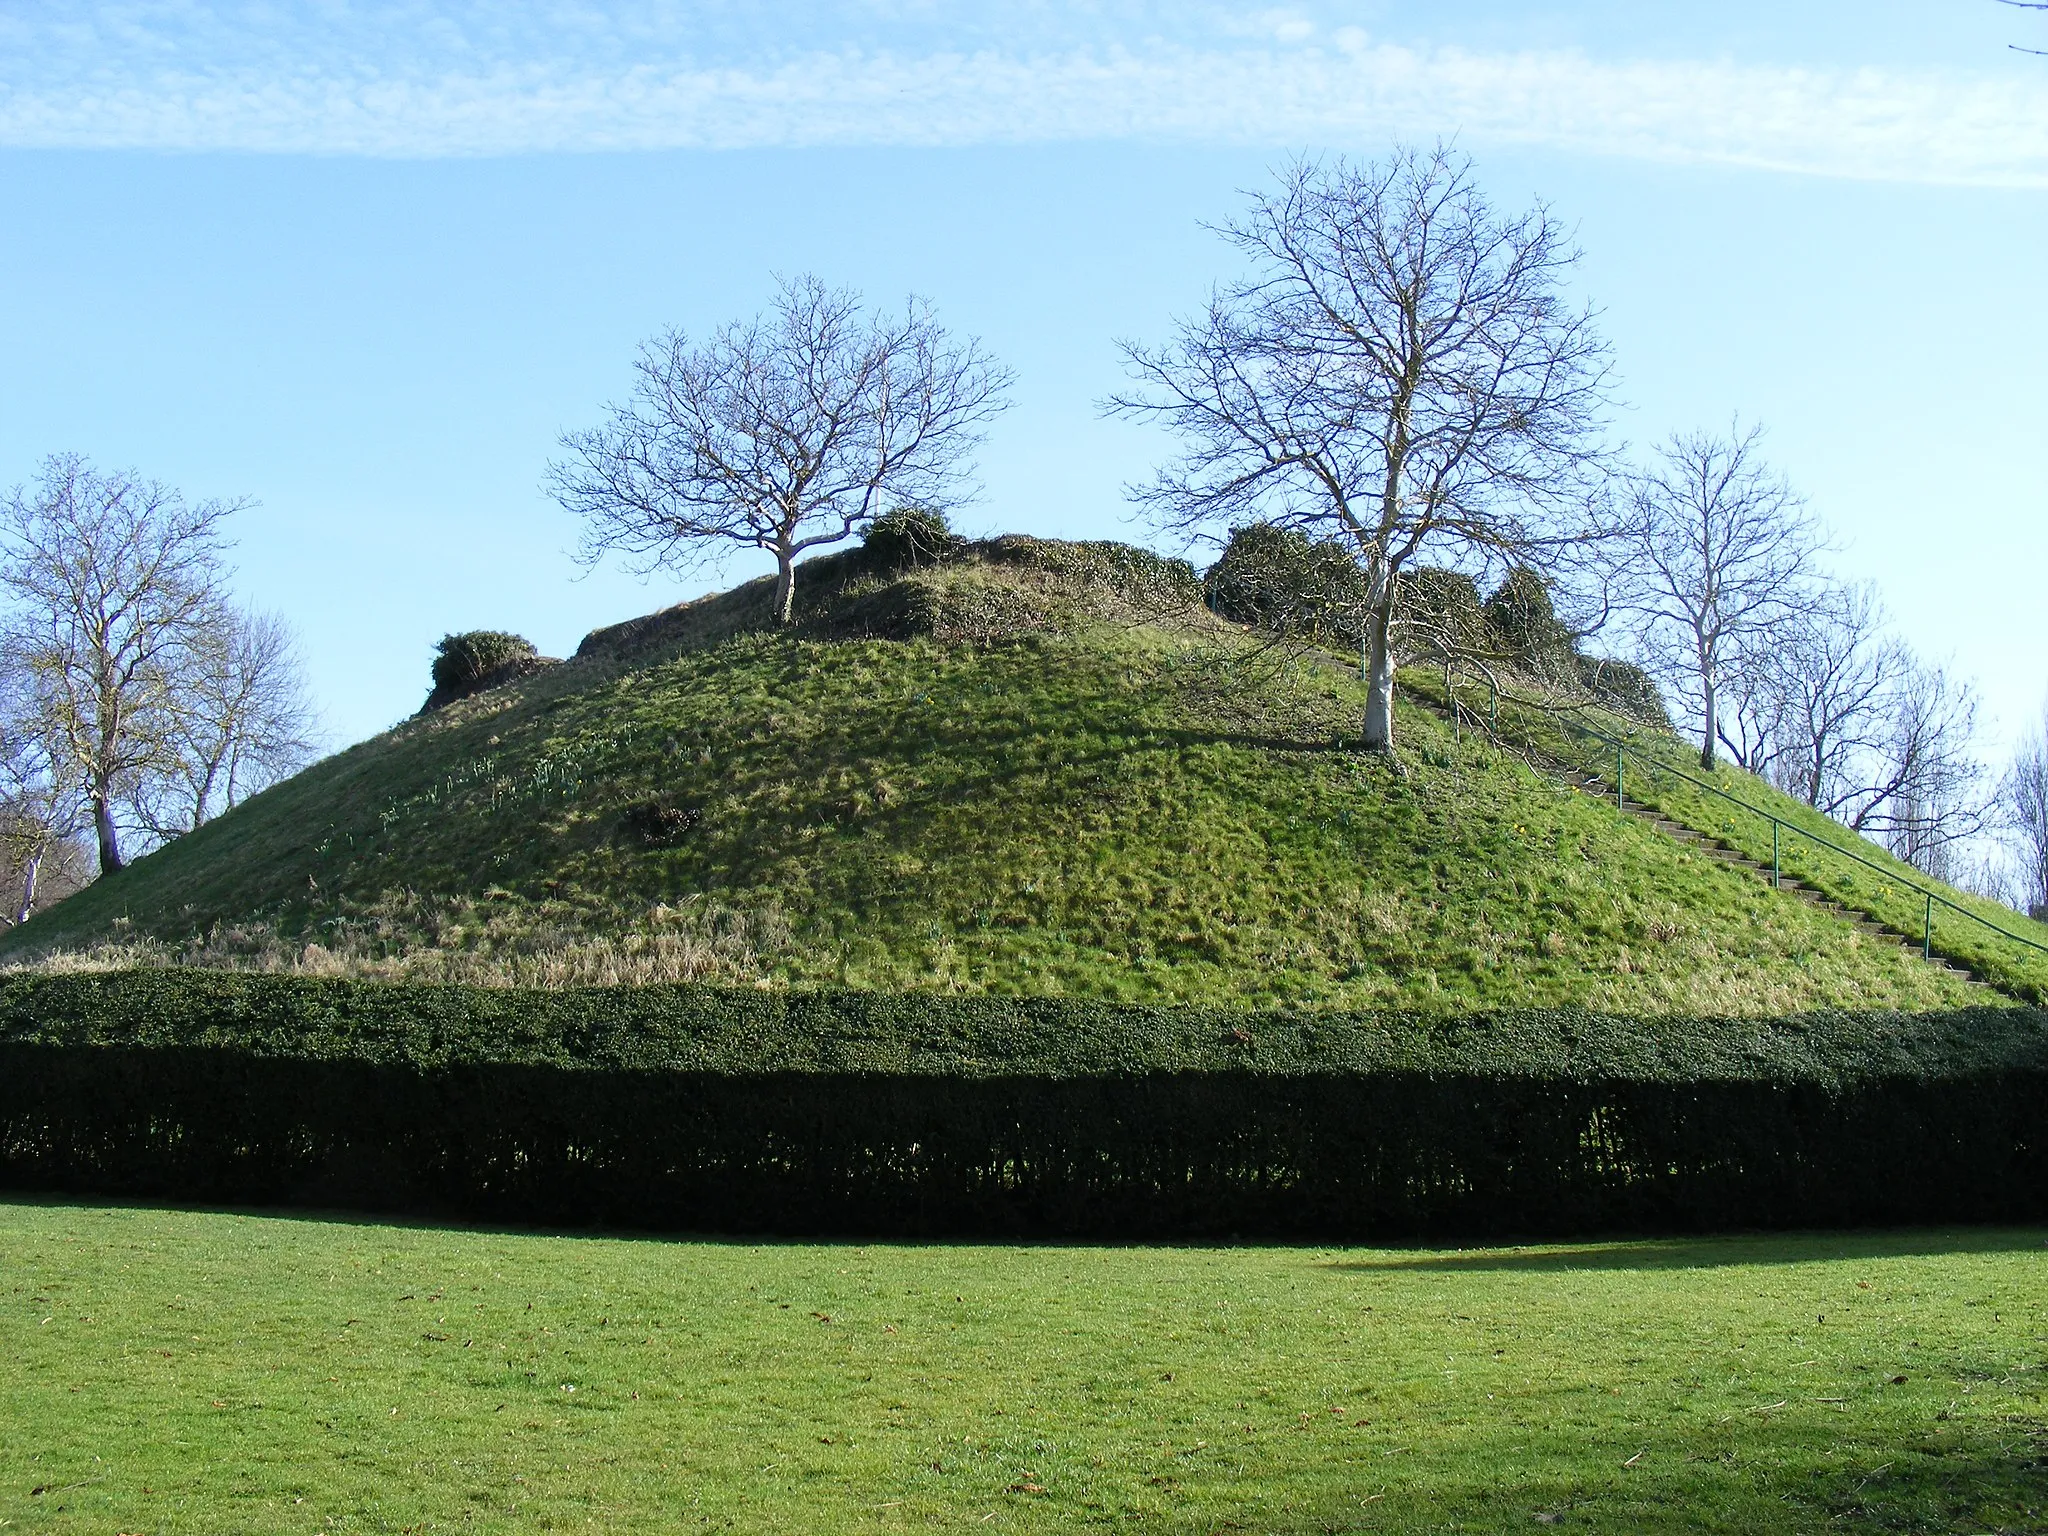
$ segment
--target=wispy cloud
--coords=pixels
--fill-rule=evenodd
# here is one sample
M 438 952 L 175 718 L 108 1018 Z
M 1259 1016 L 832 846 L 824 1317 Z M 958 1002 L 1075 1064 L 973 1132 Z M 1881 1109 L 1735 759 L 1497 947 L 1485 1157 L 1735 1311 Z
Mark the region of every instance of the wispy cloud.
M 1459 133 L 1467 143 L 1511 142 L 1658 160 L 1765 167 L 1827 176 L 2048 187 L 2048 71 L 2002 75 L 1902 69 L 1822 70 L 1724 62 L 1606 59 L 1575 51 L 1488 52 L 1387 42 L 1295 10 L 1221 14 L 1127 6 L 1016 5 L 964 22 L 949 7 L 912 0 L 785 7 L 766 23 L 754 8 L 710 1 L 633 6 L 624 18 L 580 7 L 325 3 L 299 10 L 155 0 L 85 9 L 66 22 L 0 18 L 0 144 L 18 147 L 131 147 L 420 157 L 562 151 L 834 145 L 950 145 L 1120 139 L 1286 146 L 1374 147 L 1390 137 Z

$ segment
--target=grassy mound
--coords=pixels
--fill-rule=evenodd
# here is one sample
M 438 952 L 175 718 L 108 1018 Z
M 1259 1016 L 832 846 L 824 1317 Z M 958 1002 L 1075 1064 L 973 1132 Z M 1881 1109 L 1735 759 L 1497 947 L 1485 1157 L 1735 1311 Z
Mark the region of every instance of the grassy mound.
M 692 979 L 1247 1005 L 1456 1008 L 1574 1003 L 1619 1013 L 1775 1014 L 1838 1006 L 1942 1008 L 1966 1001 L 1956 981 L 1661 835 L 1410 706 L 1400 710 L 1401 760 L 1373 761 L 1342 746 L 1361 705 L 1356 680 L 1335 667 L 1274 663 L 1201 608 L 1192 570 L 1124 547 L 1002 538 L 909 570 L 875 569 L 860 550 L 803 566 L 795 633 L 764 633 L 765 582 L 592 634 L 572 661 L 455 704 L 324 761 L 7 935 L 0 958 L 96 948 L 100 963 L 175 958 L 264 969 L 533 984 Z
M 1561 709 L 1551 703 L 1509 695 L 1500 702 L 1498 724 L 1500 739 L 1546 765 L 1596 774 L 1611 786 L 1617 742 L 1628 746 L 1625 780 L 1628 797 L 1765 865 L 1776 856 L 1784 873 L 1853 911 L 1873 918 L 1900 934 L 1929 940 L 1934 953 L 1967 967 L 2008 995 L 2039 1005 L 2048 1001 L 2048 925 L 2022 916 L 1999 903 L 1934 881 L 1871 841 L 1858 837 L 1816 809 L 1725 761 L 1710 772 L 1699 767 L 1693 745 L 1626 715 L 1580 703 Z M 1407 679 L 1416 697 L 1447 707 L 1441 678 L 1425 673 Z M 1456 702 L 1466 711 L 1487 706 L 1485 696 L 1469 686 Z M 1774 846 L 1772 817 L 1786 827 Z M 1931 910 L 1932 934 L 1924 928 Z

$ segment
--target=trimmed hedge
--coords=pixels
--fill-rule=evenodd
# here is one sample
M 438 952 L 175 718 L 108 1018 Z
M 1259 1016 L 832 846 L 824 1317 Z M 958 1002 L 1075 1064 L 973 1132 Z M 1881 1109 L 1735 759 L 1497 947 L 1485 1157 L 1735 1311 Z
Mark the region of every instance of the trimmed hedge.
M 1211 1237 L 1557 1234 L 1594 1230 L 2032 1220 L 2048 1217 L 2048 1015 L 2010 1007 L 1935 1015 L 1825 1014 L 1778 1021 L 1636 1021 L 1563 1010 L 1441 1017 L 1130 1008 L 1090 1002 L 736 991 L 689 987 L 540 992 L 416 987 L 171 970 L 15 979 L 0 984 L 0 1181 L 10 1186 L 204 1202 L 347 1205 L 534 1222 L 742 1231 Z

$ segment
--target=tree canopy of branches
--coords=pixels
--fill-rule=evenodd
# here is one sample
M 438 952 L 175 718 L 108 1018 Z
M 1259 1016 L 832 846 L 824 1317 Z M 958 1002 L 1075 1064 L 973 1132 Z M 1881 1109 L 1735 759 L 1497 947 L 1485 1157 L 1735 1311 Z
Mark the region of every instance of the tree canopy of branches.
M 247 503 L 217 500 L 189 504 L 177 491 L 129 472 L 101 472 L 77 455 L 47 459 L 37 482 L 0 499 L 0 590 L 8 600 L 0 656 L 7 678 L 7 746 L 18 766 L 15 804 L 48 807 L 47 831 L 70 836 L 68 805 L 76 796 L 94 835 L 100 874 L 124 867 L 123 824 L 156 839 L 191 829 L 250 790 L 295 767 L 310 753 L 310 713 L 287 629 L 277 618 L 242 614 L 226 601 L 222 524 Z
M 1852 828 L 1885 844 L 1894 854 L 1936 878 L 1958 882 L 1957 854 L 1989 825 L 1993 807 L 1976 744 L 1978 697 L 1973 687 L 1943 666 L 1920 662 L 1909 665 L 1894 685 L 1889 722 L 1889 736 L 1873 779 L 1845 819 Z
M 913 298 L 899 315 L 865 317 L 858 296 L 807 277 L 781 284 L 770 314 L 726 325 L 699 346 L 674 329 L 642 346 L 632 401 L 612 407 L 605 425 L 561 437 L 566 458 L 549 466 L 549 487 L 562 506 L 583 521 L 582 553 L 588 562 L 619 554 L 638 570 L 691 568 L 739 546 L 769 551 L 776 560 L 775 619 L 786 625 L 793 617 L 796 558 L 808 549 L 844 541 L 896 501 L 942 510 L 967 499 L 967 460 L 1005 401 L 1012 374 L 971 340 L 954 342 L 923 301 Z
M 1759 428 L 1737 429 L 1725 437 L 1704 433 L 1673 435 L 1650 463 L 1627 476 L 1626 487 L 1632 514 L 1629 556 L 1620 577 L 1620 606 L 1642 629 L 1647 659 L 1692 705 L 1702 767 L 1713 768 L 1722 739 L 1721 694 L 1732 666 L 1745 646 L 1768 645 L 1782 622 L 1797 612 L 1821 542 L 1797 494 L 1761 458 Z
M 1871 779 L 1870 763 L 1890 746 L 1895 689 L 1914 663 L 1903 645 L 1887 633 L 1882 609 L 1872 589 L 1808 582 L 1791 607 L 1769 630 L 1750 630 L 1736 638 L 1717 726 L 1720 741 L 1740 764 L 1829 815 L 1850 820 Z
M 1379 164 L 1298 161 L 1219 233 L 1251 263 L 1251 275 L 1217 291 L 1166 347 L 1123 346 L 1134 388 L 1107 401 L 1110 411 L 1169 427 L 1186 448 L 1133 496 L 1167 528 L 1193 536 L 1253 518 L 1341 545 L 1359 565 L 1366 596 L 1362 665 L 1370 684 L 1363 737 L 1369 750 L 1392 749 L 1396 587 L 1401 573 L 1425 547 L 1484 562 L 1533 564 L 1589 536 L 1585 484 L 1606 402 L 1609 355 L 1588 311 L 1569 307 L 1562 286 L 1578 256 L 1545 207 L 1506 217 L 1491 208 L 1464 158 L 1442 147 L 1427 153 L 1401 149 Z
M 24 677 L 52 734 L 82 775 L 104 874 L 124 867 L 115 805 L 146 771 L 164 761 L 177 658 L 206 625 L 220 581 L 221 524 L 244 504 L 214 500 L 189 505 L 177 491 L 126 472 L 100 473 L 76 455 L 48 459 L 34 490 L 16 488 L 0 506 L 0 580 L 11 597 L 7 663 Z
M 2048 922 L 2048 714 L 2022 740 L 2001 788 L 2002 809 L 2020 861 L 2021 905 L 2035 918 Z
M 138 819 L 157 837 L 171 837 L 193 830 L 255 791 L 303 766 L 314 755 L 316 731 L 294 635 L 286 622 L 276 614 L 221 607 L 211 614 L 180 655 L 164 742 L 167 752 L 137 788 Z
M 51 725 L 19 677 L 0 675 L 0 883 L 7 894 L 4 921 L 11 925 L 23 922 L 41 905 L 70 893 L 90 878 L 89 864 L 77 837 L 92 824 L 81 772 L 66 744 L 53 736 Z
M 1957 849 L 1986 830 L 1992 804 L 1976 749 L 1977 695 L 1944 667 L 1922 663 L 1889 629 L 1875 593 L 1867 587 L 1842 587 L 1816 577 L 1801 584 L 1794 605 L 1770 629 L 1743 636 L 1727 666 L 1728 708 L 1720 715 L 1720 739 L 1742 764 L 1859 833 L 1875 838 L 1929 874 L 1949 879 Z
M 1977 695 L 1945 668 L 1924 664 L 1890 631 L 1881 605 L 1871 588 L 1841 586 L 1812 571 L 1788 588 L 1771 623 L 1745 628 L 1721 651 L 1716 736 L 1737 762 L 1854 830 L 1878 840 L 1929 874 L 1949 878 L 1957 849 L 1986 829 L 1991 804 L 1975 749 Z

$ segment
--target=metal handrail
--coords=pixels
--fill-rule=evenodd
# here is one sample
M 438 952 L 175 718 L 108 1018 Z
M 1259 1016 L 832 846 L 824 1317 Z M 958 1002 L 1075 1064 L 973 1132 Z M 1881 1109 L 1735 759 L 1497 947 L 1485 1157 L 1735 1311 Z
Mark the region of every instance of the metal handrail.
M 1782 831 L 1792 831 L 1825 850 L 1841 855 L 1869 869 L 1893 883 L 1924 896 L 1923 956 L 1931 958 L 1933 908 L 1937 903 L 2020 945 L 2048 954 L 2048 945 L 2011 931 L 1918 882 L 1796 824 L 1787 822 L 1707 781 L 1646 754 L 1623 741 L 1565 715 L 1554 716 L 1581 733 L 1616 748 L 1616 801 L 1624 800 L 1624 758 L 1629 755 L 1770 822 L 1773 832 L 1773 885 L 1779 884 L 1779 839 Z

